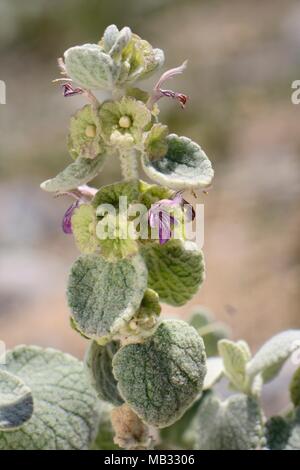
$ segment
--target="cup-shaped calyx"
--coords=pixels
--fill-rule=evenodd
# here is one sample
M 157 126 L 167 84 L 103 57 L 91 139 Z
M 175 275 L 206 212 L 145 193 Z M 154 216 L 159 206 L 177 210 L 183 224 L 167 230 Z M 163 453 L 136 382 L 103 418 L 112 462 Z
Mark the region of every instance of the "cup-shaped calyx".
M 119 392 L 122 397 L 142 420 L 151 425 L 161 428 L 169 426 L 179 418 L 193 402 L 202 390 L 203 383 L 206 372 L 206 359 L 203 342 L 195 330 L 183 321 L 167 320 L 161 323 L 153 335 L 142 343 L 125 345 L 116 353 L 113 359 L 113 369 L 118 385 Z
M 86 89 L 101 89 L 110 90 L 125 87 L 133 83 L 137 80 L 143 79 L 163 65 L 164 59 L 164 55 L 162 50 L 153 48 L 149 43 L 131 32 L 130 28 L 125 27 L 119 31 L 115 25 L 111 25 L 105 30 L 104 35 L 98 44 L 85 44 L 81 46 L 70 47 L 64 54 L 64 60 L 66 72 L 71 79 Z

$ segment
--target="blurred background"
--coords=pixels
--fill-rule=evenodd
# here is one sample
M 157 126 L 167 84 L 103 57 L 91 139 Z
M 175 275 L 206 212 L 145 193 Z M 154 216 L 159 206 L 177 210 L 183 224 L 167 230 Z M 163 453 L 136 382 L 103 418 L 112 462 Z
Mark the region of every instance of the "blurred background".
M 191 99 L 184 111 L 174 101 L 160 101 L 161 117 L 173 132 L 188 136 L 200 143 L 212 161 L 216 172 L 212 190 L 197 199 L 205 204 L 205 252 L 207 268 L 207 279 L 197 296 L 181 309 L 164 308 L 164 313 L 187 318 L 196 303 L 207 306 L 218 319 L 231 325 L 234 339 L 245 338 L 254 350 L 271 335 L 283 329 L 300 327 L 300 244 L 299 237 L 300 215 L 300 107 L 291 103 L 291 83 L 300 77 L 300 3 L 295 0 L 226 0 L 92 0 L 0 0 L 0 79 L 7 83 L 7 105 L 0 105 L 0 194 L 1 212 L 0 235 L 0 338 L 9 348 L 21 342 L 59 348 L 81 357 L 87 343 L 69 327 L 65 288 L 69 267 L 78 254 L 71 237 L 61 233 L 61 219 L 70 201 L 64 198 L 54 199 L 39 189 L 40 182 L 54 175 L 70 161 L 66 146 L 66 137 L 70 115 L 85 103 L 81 97 L 62 98 L 60 87 L 50 82 L 59 75 L 56 60 L 70 46 L 87 42 L 98 42 L 107 24 L 128 25 L 135 32 L 166 52 L 166 68 L 177 66 L 188 58 L 189 64 L 185 73 L 170 84 L 173 89 L 187 93 Z M 96 183 L 101 185 L 120 179 L 118 164 L 110 161 Z M 285 399 L 277 387 L 269 386 L 268 393 L 274 407 Z M 149 89 L 155 82 L 155 77 L 140 85 Z

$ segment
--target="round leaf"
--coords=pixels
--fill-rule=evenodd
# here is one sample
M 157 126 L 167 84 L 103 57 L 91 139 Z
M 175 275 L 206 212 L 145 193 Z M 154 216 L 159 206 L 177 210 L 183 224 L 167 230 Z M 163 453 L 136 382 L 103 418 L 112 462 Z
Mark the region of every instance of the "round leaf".
M 114 63 L 110 55 L 104 53 L 99 45 L 95 44 L 84 44 L 86 45 L 71 47 L 64 53 L 65 65 L 68 76 L 74 80 L 77 83 L 87 89 L 112 89 L 118 73 L 118 68 Z
M 118 383 L 120 394 L 142 420 L 152 425 L 162 428 L 170 425 L 181 417 L 185 411 L 194 401 L 202 389 L 206 368 L 205 364 L 206 360 L 203 342 L 195 330 L 183 321 L 170 320 L 161 323 L 152 337 L 139 344 L 132 344 L 122 347 L 113 358 L 113 370 Z
M 205 275 L 205 269 L 203 255 L 194 242 L 177 240 L 173 239 L 162 245 L 154 243 L 147 245 L 142 248 L 142 254 L 145 260 L 148 270 L 148 286 L 157 292 L 161 301 L 176 306 L 183 305 L 194 296 L 204 279 Z
M 199 145 L 195 143 L 186 137 L 179 137 L 175 134 L 170 134 L 166 139 L 168 147 L 167 152 L 164 157 L 159 160 L 151 161 L 151 155 L 145 153 L 142 159 L 142 162 L 145 173 L 153 180 L 158 183 L 177 190 L 184 189 L 203 188 L 211 184 L 214 174 L 211 163 L 206 155 Z
M 99 412 L 96 395 L 89 385 L 81 362 L 69 355 L 55 350 L 31 346 L 19 346 L 6 354 L 6 365 L 1 367 L 1 369 L 18 376 L 32 391 L 34 403 L 34 411 L 32 417 L 18 430 L 7 432 L 0 432 L 0 449 L 13 450 L 25 449 L 30 450 L 55 450 L 88 449 L 96 435 L 99 417 Z
M 131 319 L 140 305 L 147 286 L 147 270 L 142 258 L 138 255 L 128 259 L 123 259 L 116 262 L 110 262 L 98 255 L 86 255 L 78 258 L 73 265 L 70 273 L 68 287 L 68 300 L 76 325 L 85 335 L 95 339 L 109 336 L 115 333 L 127 322 Z

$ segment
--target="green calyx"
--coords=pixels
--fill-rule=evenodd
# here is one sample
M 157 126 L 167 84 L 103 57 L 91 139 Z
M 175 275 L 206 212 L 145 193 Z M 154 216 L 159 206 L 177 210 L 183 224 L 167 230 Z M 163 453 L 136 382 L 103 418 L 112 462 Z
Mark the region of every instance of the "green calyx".
M 76 209 L 72 217 L 72 228 L 76 244 L 82 253 L 87 254 L 94 253 L 99 247 L 99 242 L 96 236 L 96 225 L 97 221 L 96 217 L 96 213 L 93 207 L 87 204 L 83 204 Z
M 71 119 L 70 126 L 70 130 L 68 138 L 68 146 L 71 156 L 75 159 L 79 156 L 91 159 L 95 158 L 102 153 L 104 145 L 100 135 L 100 121 L 96 111 L 92 107 L 91 105 L 87 105 L 75 113 L 75 114 Z
M 142 102 L 130 97 L 124 97 L 119 101 L 108 101 L 103 104 L 100 109 L 99 114 L 101 122 L 101 131 L 104 139 L 107 144 L 114 145 L 121 147 L 128 147 L 139 144 L 141 143 L 143 132 L 145 128 L 151 121 L 151 113 Z
M 122 217 L 118 217 L 114 214 L 107 214 L 97 223 L 96 234 L 101 254 L 107 259 L 111 261 L 129 257 L 138 253 L 138 246 L 135 240 L 130 238 L 130 234 L 128 233 L 126 221 L 123 227 L 122 222 Z
M 159 303 L 159 297 L 157 293 L 151 289 L 147 289 L 144 294 L 140 307 L 130 321 L 121 328 L 117 336 L 121 341 L 123 345 L 126 344 L 139 342 L 150 336 L 152 336 L 155 330 L 158 326 L 158 321 L 161 310 L 161 307 Z

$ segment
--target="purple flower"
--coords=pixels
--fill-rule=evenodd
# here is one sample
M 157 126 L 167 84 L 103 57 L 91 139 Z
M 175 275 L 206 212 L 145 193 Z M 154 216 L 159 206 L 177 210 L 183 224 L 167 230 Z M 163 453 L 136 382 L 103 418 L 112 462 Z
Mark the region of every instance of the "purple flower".
M 75 95 L 84 93 L 84 90 L 80 88 L 79 87 L 75 88 L 70 84 L 72 83 L 64 83 L 63 85 L 62 83 L 63 92 L 63 96 L 66 97 L 73 96 Z
M 80 204 L 86 203 L 90 203 L 93 198 L 97 192 L 96 188 L 89 187 L 88 185 L 83 185 L 71 191 L 65 192 L 60 192 L 55 195 L 60 196 L 66 195 L 75 198 L 75 202 L 68 208 L 64 215 L 62 223 L 62 228 L 65 234 L 73 234 L 72 230 L 71 219 L 75 209 L 80 206 Z
M 62 223 L 62 228 L 64 233 L 67 234 L 71 234 L 73 233 L 72 229 L 72 225 L 71 221 L 73 214 L 75 210 L 79 205 L 79 200 L 76 200 L 67 210 L 64 215 Z
M 162 75 L 156 84 L 153 90 L 152 96 L 150 98 L 147 106 L 151 109 L 158 100 L 163 97 L 168 97 L 177 100 L 180 104 L 182 108 L 185 108 L 186 103 L 188 99 L 188 96 L 184 94 L 179 92 L 175 92 L 169 89 L 162 89 L 161 87 L 164 82 L 173 77 L 177 75 L 182 73 L 185 69 L 187 65 L 187 60 L 181 66 L 168 70 Z
M 188 206 L 188 217 L 189 221 L 193 220 L 195 216 L 195 212 L 192 206 L 182 197 L 181 192 L 177 192 L 172 199 L 163 199 L 152 205 L 148 212 L 148 216 L 149 224 L 151 228 L 158 228 L 159 236 L 159 242 L 161 245 L 166 243 L 171 238 L 172 234 L 172 227 L 178 224 L 178 220 L 169 212 L 171 208 L 181 207 L 183 210 L 186 205 Z

